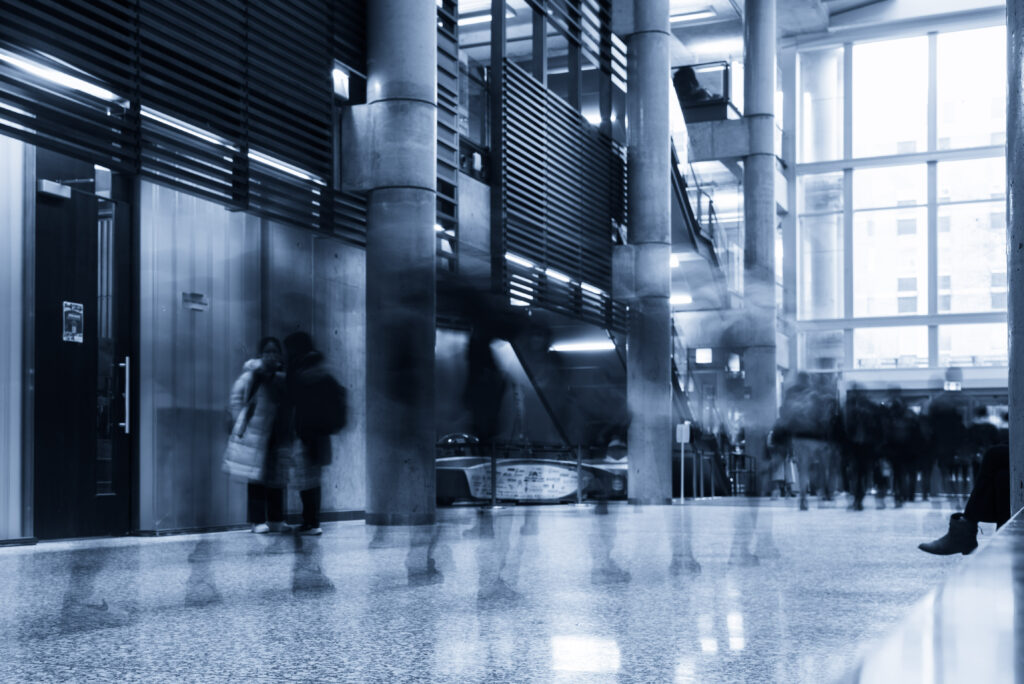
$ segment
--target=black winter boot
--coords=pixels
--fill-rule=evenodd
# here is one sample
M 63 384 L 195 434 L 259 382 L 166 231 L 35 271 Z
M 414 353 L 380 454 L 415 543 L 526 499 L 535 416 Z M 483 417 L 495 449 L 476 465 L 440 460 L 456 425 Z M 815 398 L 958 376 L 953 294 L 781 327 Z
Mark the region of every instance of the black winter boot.
M 977 524 L 967 519 L 960 513 L 951 515 L 948 532 L 944 536 L 933 541 L 919 544 L 921 550 L 938 555 L 950 555 L 958 553 L 969 554 L 978 546 L 976 538 L 978 528 Z

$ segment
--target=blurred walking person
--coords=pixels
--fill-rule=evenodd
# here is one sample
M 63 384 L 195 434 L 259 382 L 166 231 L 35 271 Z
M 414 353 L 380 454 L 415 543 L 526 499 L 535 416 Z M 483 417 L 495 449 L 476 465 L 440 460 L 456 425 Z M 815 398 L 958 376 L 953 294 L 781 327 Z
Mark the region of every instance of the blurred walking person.
M 865 396 L 860 386 L 854 384 L 847 390 L 845 432 L 845 451 L 847 466 L 847 474 L 853 499 L 852 509 L 858 511 L 863 509 L 863 501 L 867 487 L 868 477 L 872 473 L 876 457 L 876 448 L 882 438 L 877 406 Z
M 298 444 L 293 475 L 293 485 L 299 490 L 302 503 L 302 524 L 297 534 L 314 536 L 322 533 L 320 522 L 322 469 L 333 461 L 330 435 L 339 431 L 346 425 L 347 402 L 345 389 L 335 380 L 326 367 L 323 355 L 315 349 L 310 334 L 300 331 L 288 335 L 284 342 L 288 360 L 287 389 L 294 411 L 293 425 Z
M 260 357 L 246 361 L 242 373 L 233 385 L 230 395 L 230 409 L 233 422 L 223 467 L 232 477 L 247 481 L 247 518 L 253 533 L 282 532 L 290 529 L 284 521 L 284 491 L 286 486 L 291 446 L 289 416 L 286 406 L 286 393 L 281 342 L 275 338 L 266 336 L 259 343 Z
M 793 457 L 797 464 L 800 496 L 799 503 L 800 510 L 808 510 L 807 496 L 810 485 L 810 468 L 812 464 L 819 464 L 824 455 L 826 444 L 825 439 L 826 425 L 824 424 L 819 393 L 812 387 L 809 374 L 802 371 L 797 374 L 794 384 L 786 390 L 780 412 L 779 424 L 790 436 Z
M 884 429 L 883 450 L 892 470 L 892 485 L 895 507 L 900 508 L 905 501 L 913 501 L 914 496 L 913 477 L 918 446 L 923 438 L 921 433 L 917 416 L 906 404 L 897 388 L 889 391 L 889 402 L 884 408 Z
M 962 391 L 962 369 L 950 366 L 945 373 L 946 389 L 930 401 L 927 418 L 930 436 L 930 451 L 934 459 L 933 463 L 938 465 L 944 483 L 953 481 L 959 474 L 962 479 L 966 471 L 965 451 L 967 447 L 967 438 L 966 419 L 968 402 Z M 954 484 L 958 495 L 964 495 L 961 478 L 961 483 Z M 928 472 L 922 474 L 926 482 L 931 476 L 931 467 Z M 926 467 L 932 465 L 926 462 Z

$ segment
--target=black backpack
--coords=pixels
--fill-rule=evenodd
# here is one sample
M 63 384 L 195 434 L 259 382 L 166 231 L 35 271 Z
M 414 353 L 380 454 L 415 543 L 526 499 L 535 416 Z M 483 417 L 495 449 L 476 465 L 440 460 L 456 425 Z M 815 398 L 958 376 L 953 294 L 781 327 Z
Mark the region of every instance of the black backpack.
M 299 386 L 295 401 L 295 423 L 297 433 L 302 437 L 334 434 L 340 431 L 347 425 L 347 393 L 345 387 L 326 371 L 317 371 L 309 374 Z

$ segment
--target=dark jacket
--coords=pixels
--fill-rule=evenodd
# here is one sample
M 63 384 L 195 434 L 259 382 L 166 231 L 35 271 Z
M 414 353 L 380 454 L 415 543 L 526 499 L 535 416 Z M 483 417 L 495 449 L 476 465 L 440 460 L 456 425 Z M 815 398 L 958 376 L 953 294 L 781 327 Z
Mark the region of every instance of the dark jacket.
M 290 359 L 287 378 L 288 393 L 296 414 L 294 424 L 300 426 L 303 422 L 298 414 L 303 404 L 312 403 L 320 403 L 321 399 L 313 395 L 318 379 L 329 374 L 322 353 L 315 351 L 309 351 L 294 359 Z M 329 465 L 333 459 L 329 434 L 304 433 L 301 429 L 296 429 L 296 435 L 300 443 L 301 455 L 314 464 L 322 466 Z

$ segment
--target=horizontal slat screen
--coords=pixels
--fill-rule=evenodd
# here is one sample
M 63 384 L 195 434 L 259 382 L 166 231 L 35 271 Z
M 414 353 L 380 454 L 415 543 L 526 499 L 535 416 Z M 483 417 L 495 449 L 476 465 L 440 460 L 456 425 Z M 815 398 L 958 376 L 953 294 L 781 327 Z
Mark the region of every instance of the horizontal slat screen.
M 336 60 L 357 74 L 366 75 L 366 0 L 119 0 L 0 0 L 0 133 L 121 171 L 133 172 L 240 209 L 324 231 L 337 231 L 356 243 L 365 239 L 365 197 L 335 195 L 332 185 L 334 159 L 332 67 Z
M 135 58 L 137 0 L 0 0 L 0 133 L 118 170 L 132 170 L 135 165 L 137 120 L 130 106 L 137 81 Z M 78 88 L 72 88 L 53 79 L 55 74 L 78 79 Z
M 625 220 L 623 199 L 625 178 L 624 149 L 589 125 L 578 112 L 516 65 L 507 60 L 504 65 L 502 122 L 503 146 L 501 151 L 504 213 L 503 250 L 514 257 L 506 261 L 506 281 L 513 299 L 524 305 L 536 304 L 622 331 L 625 325 L 624 307 L 611 299 L 613 234 Z M 517 258 L 533 265 L 525 267 Z

